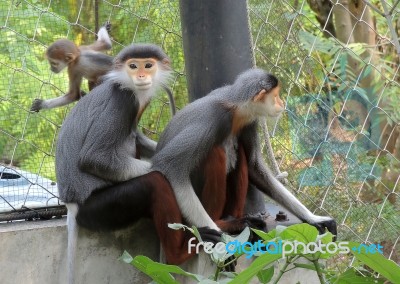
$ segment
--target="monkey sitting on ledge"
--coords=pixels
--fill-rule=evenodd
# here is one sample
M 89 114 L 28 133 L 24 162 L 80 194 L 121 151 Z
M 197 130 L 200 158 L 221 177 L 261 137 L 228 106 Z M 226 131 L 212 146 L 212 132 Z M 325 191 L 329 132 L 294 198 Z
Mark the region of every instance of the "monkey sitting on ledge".
M 160 137 L 153 161 L 152 171 L 160 172 L 167 179 L 173 190 L 184 219 L 191 225 L 232 233 L 240 229 L 240 221 L 249 222 L 244 217 L 244 207 L 249 183 L 285 207 L 301 220 L 315 226 L 323 233 L 326 228 L 336 236 L 336 221 L 330 217 L 314 215 L 288 190 L 276 178 L 265 163 L 259 143 L 259 136 L 257 129 L 260 117 L 278 117 L 284 110 L 284 104 L 279 95 L 280 89 L 278 78 L 260 69 L 251 69 L 238 76 L 233 84 L 215 90 L 206 96 L 193 102 L 180 111 L 170 122 Z M 227 222 L 225 219 L 231 216 L 236 218 L 237 226 L 232 226 L 236 222 Z
M 159 174 L 150 180 L 135 178 L 147 174 L 152 166 L 149 162 L 138 159 L 138 153 L 145 158 L 151 158 L 155 151 L 156 143 L 137 130 L 138 122 L 143 112 L 159 88 L 166 88 L 171 73 L 170 60 L 160 47 L 150 44 L 134 44 L 125 48 L 115 57 L 113 70 L 106 75 L 103 82 L 96 87 L 73 108 L 64 121 L 59 132 L 56 151 L 56 173 L 60 199 L 65 202 L 68 209 L 67 221 L 68 235 L 68 267 L 69 283 L 74 283 L 74 256 L 77 243 L 78 224 L 92 230 L 112 230 L 126 227 L 142 217 L 153 217 L 162 239 L 162 243 L 172 255 L 180 255 L 186 236 L 183 232 L 169 233 L 167 223 L 183 223 L 173 192 L 165 179 Z M 203 233 L 205 241 L 220 235 L 212 230 L 208 237 Z M 207 234 L 207 229 L 199 230 Z

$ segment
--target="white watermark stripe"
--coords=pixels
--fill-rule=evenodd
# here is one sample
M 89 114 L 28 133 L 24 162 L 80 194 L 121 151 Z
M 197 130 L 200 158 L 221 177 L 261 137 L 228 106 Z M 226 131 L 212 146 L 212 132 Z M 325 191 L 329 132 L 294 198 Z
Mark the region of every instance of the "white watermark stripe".
M 220 254 L 225 253 L 233 254 L 238 253 L 244 253 L 248 259 L 253 256 L 267 253 L 272 254 L 282 254 L 282 258 L 293 253 L 310 254 L 319 252 L 324 254 L 326 253 L 333 254 L 337 253 L 342 254 L 347 254 L 350 252 L 349 243 L 345 241 L 341 242 L 330 242 L 326 244 L 321 243 L 321 241 L 315 242 L 311 242 L 306 244 L 298 241 L 284 241 L 280 240 L 276 242 L 272 241 L 265 243 L 260 240 L 255 243 L 246 242 L 242 243 L 237 240 L 227 243 L 219 242 L 215 244 L 210 242 L 200 242 L 196 243 L 196 238 L 192 237 L 188 243 L 188 253 L 191 254 L 194 247 L 195 249 L 195 253 L 198 254 L 202 246 L 205 253 L 210 254 L 214 251 Z M 373 254 L 378 253 L 383 254 L 383 246 L 379 244 L 369 244 L 371 245 L 361 244 L 357 247 L 350 248 L 355 253 L 362 253 Z

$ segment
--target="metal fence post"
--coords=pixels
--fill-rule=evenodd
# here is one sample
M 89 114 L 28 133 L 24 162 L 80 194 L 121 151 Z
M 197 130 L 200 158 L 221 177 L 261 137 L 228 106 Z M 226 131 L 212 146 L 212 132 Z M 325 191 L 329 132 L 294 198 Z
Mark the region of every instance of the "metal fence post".
M 190 102 L 205 95 L 209 92 L 214 89 L 233 82 L 238 74 L 247 69 L 253 67 L 253 60 L 246 0 L 203 0 L 199 1 L 189 0 L 180 0 L 180 4 L 182 31 L 184 52 Z
M 251 39 L 250 33 L 246 0 L 180 0 L 180 7 L 183 43 L 185 58 L 185 64 L 188 84 L 189 100 L 193 101 L 204 96 L 212 90 L 227 84 L 232 83 L 238 74 L 254 66 Z M 248 194 L 246 209 L 247 213 L 253 214 L 265 211 L 264 197 L 260 192 L 252 187 L 250 187 Z

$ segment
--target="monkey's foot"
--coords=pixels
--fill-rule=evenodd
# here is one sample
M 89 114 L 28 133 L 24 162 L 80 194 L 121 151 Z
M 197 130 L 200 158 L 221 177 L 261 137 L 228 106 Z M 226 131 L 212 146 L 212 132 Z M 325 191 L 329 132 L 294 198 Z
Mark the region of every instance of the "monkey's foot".
M 111 31 L 111 26 L 112 26 L 110 22 L 111 21 L 107 21 L 104 25 L 104 26 L 106 29 L 109 34 Z
M 39 112 L 43 107 L 42 108 L 43 100 L 41 99 L 37 99 L 36 97 L 33 102 L 30 109 L 31 112 Z
M 238 234 L 243 231 L 246 227 L 248 227 L 260 230 L 266 231 L 267 227 L 265 222 L 263 218 L 257 217 L 248 216 L 246 217 L 239 218 L 237 219 L 232 217 L 228 217 L 222 220 L 218 220 L 216 223 L 221 230 L 229 234 Z
M 208 227 L 199 227 L 198 230 L 203 241 L 206 242 L 210 242 L 214 244 L 215 244 L 221 241 L 221 239 L 222 233 L 213 229 L 211 229 Z
M 221 239 L 222 233 L 213 229 L 211 229 L 208 227 L 199 227 L 198 230 L 203 241 L 204 242 L 210 242 L 214 244 L 214 245 L 221 241 Z M 235 271 L 236 261 L 231 263 L 230 262 L 234 259 L 234 255 L 226 260 L 225 259 L 225 263 L 229 263 L 229 265 L 225 266 L 222 270 L 229 272 L 233 272 Z
M 280 173 L 275 177 L 279 180 L 284 179 L 288 177 L 288 173 L 286 172 L 282 172 Z
M 326 229 L 334 235 L 334 240 L 336 240 L 337 232 L 337 226 L 336 221 L 333 219 L 334 218 L 317 216 L 317 217 L 322 218 L 324 219 L 319 221 L 318 220 L 316 221 L 306 222 L 308 223 L 311 225 L 312 225 L 317 228 L 320 234 L 321 234 L 325 233 Z
M 288 183 L 287 176 L 288 178 L 288 173 L 286 172 L 283 172 L 279 173 L 277 176 L 276 174 L 276 179 L 280 181 L 283 185 L 287 185 Z

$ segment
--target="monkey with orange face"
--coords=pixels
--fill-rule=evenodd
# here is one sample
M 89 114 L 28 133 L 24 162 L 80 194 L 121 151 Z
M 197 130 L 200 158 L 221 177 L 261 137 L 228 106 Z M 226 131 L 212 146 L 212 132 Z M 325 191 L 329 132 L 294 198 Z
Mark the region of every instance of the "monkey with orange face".
M 193 102 L 178 113 L 167 126 L 160 138 L 153 161 L 153 170 L 161 172 L 171 184 L 183 216 L 189 224 L 199 227 L 207 227 L 219 231 L 235 232 L 232 226 L 221 219 L 231 216 L 237 218 L 243 218 L 245 200 L 249 183 L 253 184 L 261 191 L 282 205 L 303 221 L 316 226 L 322 233 L 326 228 L 336 235 L 336 223 L 331 217 L 314 215 L 288 190 L 278 181 L 265 163 L 259 143 L 259 136 L 257 130 L 259 119 L 263 117 L 278 117 L 284 110 L 284 104 L 279 95 L 280 88 L 278 80 L 275 76 L 260 69 L 251 69 L 238 76 L 233 84 L 215 90 L 206 96 Z
M 67 221 L 68 227 L 68 247 L 69 283 L 73 283 L 74 256 L 77 240 L 78 225 L 95 230 L 107 230 L 124 227 L 143 217 L 151 215 L 153 205 L 148 203 L 147 198 L 154 188 L 134 185 L 136 177 L 144 175 L 150 171 L 151 166 L 150 162 L 139 158 L 150 158 L 154 153 L 157 143 L 146 136 L 138 130 L 138 122 L 143 111 L 160 88 L 166 89 L 172 72 L 169 58 L 161 48 L 152 44 L 134 44 L 124 48 L 114 59 L 112 70 L 105 75 L 102 82 L 97 86 L 74 107 L 64 121 L 59 132 L 56 153 L 56 172 L 60 199 L 65 202 L 68 209 Z M 161 208 L 155 205 L 157 213 L 161 210 L 164 216 L 176 208 L 172 216 L 180 216 L 172 191 L 164 190 L 165 180 L 156 178 L 151 180 L 155 186 L 156 197 L 171 206 Z M 120 194 L 118 189 L 128 188 L 132 195 L 128 196 Z M 139 201 L 139 206 L 130 206 L 134 200 Z M 107 196 L 105 200 L 98 196 L 99 192 Z M 100 204 L 105 201 L 109 207 L 105 209 Z M 104 212 L 107 218 L 100 217 Z M 104 220 L 97 222 L 99 217 Z M 103 213 L 98 213 L 99 208 Z

